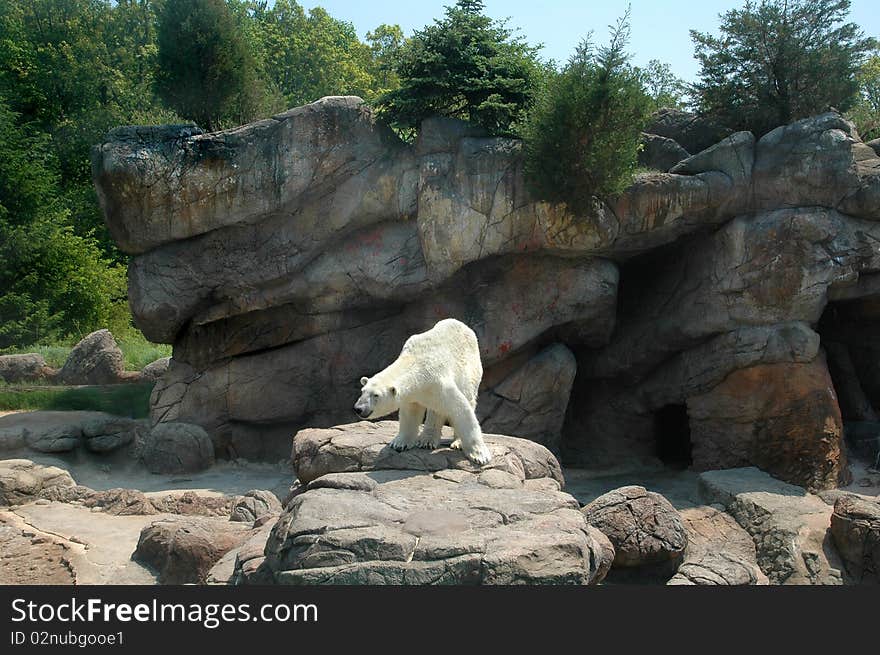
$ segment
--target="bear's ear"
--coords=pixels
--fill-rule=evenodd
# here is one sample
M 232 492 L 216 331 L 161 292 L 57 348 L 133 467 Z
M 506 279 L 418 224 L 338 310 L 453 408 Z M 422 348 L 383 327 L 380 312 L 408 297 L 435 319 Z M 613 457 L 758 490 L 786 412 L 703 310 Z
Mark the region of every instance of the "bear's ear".
M 365 376 L 360 378 L 360 383 L 362 387 L 365 386 L 369 379 L 369 378 Z

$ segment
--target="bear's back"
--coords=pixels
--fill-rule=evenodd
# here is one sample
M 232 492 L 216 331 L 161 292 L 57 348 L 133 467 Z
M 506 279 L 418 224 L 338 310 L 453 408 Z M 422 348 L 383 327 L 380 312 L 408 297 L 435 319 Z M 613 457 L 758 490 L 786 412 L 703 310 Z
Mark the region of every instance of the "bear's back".
M 424 353 L 475 351 L 479 352 L 476 334 L 465 324 L 455 319 L 447 318 L 438 322 L 428 331 L 416 334 L 408 338 L 404 345 L 402 353 L 417 356 Z

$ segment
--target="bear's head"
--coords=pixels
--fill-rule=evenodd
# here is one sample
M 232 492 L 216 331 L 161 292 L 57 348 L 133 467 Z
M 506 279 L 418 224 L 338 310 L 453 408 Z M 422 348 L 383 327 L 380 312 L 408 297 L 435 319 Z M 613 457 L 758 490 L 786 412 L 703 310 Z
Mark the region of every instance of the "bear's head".
M 353 409 L 362 419 L 379 418 L 388 415 L 399 409 L 399 402 L 396 388 L 383 383 L 375 378 L 362 377 L 360 381 L 362 386 L 362 392 Z

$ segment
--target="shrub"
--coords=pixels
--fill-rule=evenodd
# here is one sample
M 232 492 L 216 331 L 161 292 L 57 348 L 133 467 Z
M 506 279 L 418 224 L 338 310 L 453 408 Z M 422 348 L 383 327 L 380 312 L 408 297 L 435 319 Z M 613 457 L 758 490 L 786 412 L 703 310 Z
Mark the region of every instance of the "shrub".
M 630 65 L 625 49 L 629 36 L 628 13 L 613 27 L 609 46 L 594 49 L 585 39 L 562 71 L 550 79 L 530 113 L 525 129 L 525 162 L 527 178 L 536 195 L 543 200 L 566 203 L 575 213 L 585 211 L 591 206 L 594 196 L 607 196 L 621 191 L 631 180 L 637 165 L 641 129 L 646 122 L 652 103 L 641 85 L 641 73 Z

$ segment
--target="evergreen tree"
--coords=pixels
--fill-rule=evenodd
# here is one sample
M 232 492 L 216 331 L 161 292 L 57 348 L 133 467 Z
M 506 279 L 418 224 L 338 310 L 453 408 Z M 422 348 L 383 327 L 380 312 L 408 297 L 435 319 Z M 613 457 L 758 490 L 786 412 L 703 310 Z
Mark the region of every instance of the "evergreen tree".
M 483 14 L 483 3 L 476 0 L 459 0 L 455 6 L 446 8 L 446 17 L 416 32 L 398 51 L 396 69 L 401 87 L 382 96 L 377 103 L 380 113 L 394 126 L 406 133 L 412 133 L 426 117 L 437 114 L 465 119 L 488 130 L 492 134 L 509 134 L 514 133 L 533 99 L 544 68 L 537 62 L 537 49 L 529 46 L 521 39 L 515 38 L 508 28 Z
M 240 31 L 235 18 L 225 0 L 166 0 L 158 25 L 158 70 L 156 74 L 156 87 L 159 94 L 169 106 L 182 116 L 195 122 L 209 131 L 217 130 L 224 119 L 242 122 L 254 117 L 241 115 L 242 101 L 252 83 L 255 64 Z
M 877 44 L 852 23 L 845 22 L 850 6 L 850 0 L 749 0 L 742 9 L 730 10 L 721 16 L 720 37 L 691 30 L 696 47 L 695 55 L 701 66 L 700 79 L 694 88 L 697 103 L 702 112 L 735 129 L 753 131 L 759 136 L 780 125 L 828 110 L 832 106 L 844 112 L 857 102 L 859 89 L 857 74 L 866 57 Z

